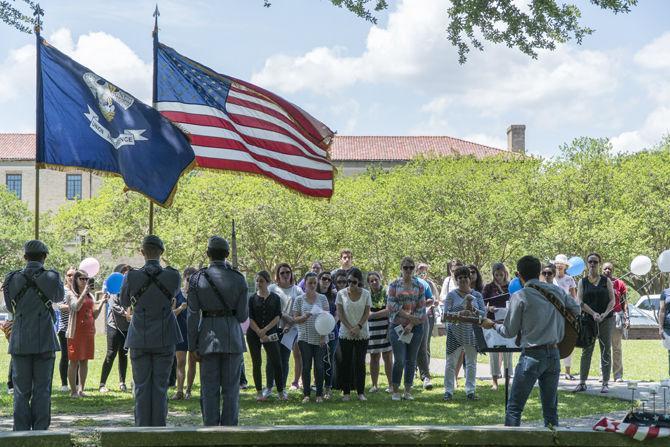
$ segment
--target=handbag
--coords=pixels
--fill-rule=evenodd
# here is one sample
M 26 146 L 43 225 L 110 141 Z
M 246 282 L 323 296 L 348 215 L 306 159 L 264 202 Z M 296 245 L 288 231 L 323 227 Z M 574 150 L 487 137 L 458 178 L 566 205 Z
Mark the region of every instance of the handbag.
M 596 325 L 595 320 L 589 316 L 585 313 L 581 313 L 578 318 L 579 322 L 579 331 L 576 343 L 576 346 L 580 348 L 586 348 L 590 347 L 595 343 L 596 337 Z

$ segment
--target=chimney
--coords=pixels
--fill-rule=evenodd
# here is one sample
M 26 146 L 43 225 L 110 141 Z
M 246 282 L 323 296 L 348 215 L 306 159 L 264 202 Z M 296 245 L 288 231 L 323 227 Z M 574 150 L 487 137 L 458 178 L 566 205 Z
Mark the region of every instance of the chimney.
M 521 154 L 525 154 L 525 133 L 526 125 L 511 125 L 507 130 L 507 145 L 509 151 L 514 152 Z

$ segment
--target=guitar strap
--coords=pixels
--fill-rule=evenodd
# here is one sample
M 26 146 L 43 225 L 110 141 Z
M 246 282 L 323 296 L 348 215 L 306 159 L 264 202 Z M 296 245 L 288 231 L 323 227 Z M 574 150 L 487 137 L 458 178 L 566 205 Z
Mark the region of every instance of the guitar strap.
M 539 286 L 532 284 L 526 284 L 525 287 L 529 287 L 534 289 L 541 293 L 558 311 L 565 319 L 567 324 L 569 324 L 576 333 L 579 333 L 580 326 L 576 316 L 567 310 L 562 300 L 553 293 Z

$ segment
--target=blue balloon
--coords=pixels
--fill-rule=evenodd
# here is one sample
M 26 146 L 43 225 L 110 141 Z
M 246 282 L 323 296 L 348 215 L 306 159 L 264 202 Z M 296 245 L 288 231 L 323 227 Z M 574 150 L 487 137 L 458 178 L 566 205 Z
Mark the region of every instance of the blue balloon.
M 508 290 L 510 295 L 511 295 L 523 289 L 523 285 L 522 285 L 520 280 L 517 276 L 509 283 Z
M 575 256 L 568 260 L 570 266 L 566 269 L 566 273 L 571 276 L 576 276 L 582 274 L 585 268 L 585 262 L 581 257 Z
M 111 294 L 118 294 L 121 290 L 124 275 L 118 272 L 113 272 L 115 273 L 110 274 L 108 278 L 105 281 L 107 292 Z

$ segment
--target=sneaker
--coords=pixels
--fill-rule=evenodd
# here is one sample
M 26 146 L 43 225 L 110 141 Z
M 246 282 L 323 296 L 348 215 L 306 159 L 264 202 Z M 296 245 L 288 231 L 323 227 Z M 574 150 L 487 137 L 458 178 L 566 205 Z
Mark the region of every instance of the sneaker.
M 466 395 L 466 399 L 469 400 L 473 401 L 478 400 L 478 399 L 475 394 L 476 393 L 469 393 Z
M 323 403 L 323 397 L 319 396 L 318 395 L 315 399 L 315 402 L 318 404 Z
M 625 381 L 620 377 L 616 378 L 615 377 L 615 382 L 620 383 Z
M 288 401 L 289 400 L 289 396 L 287 391 L 285 390 L 283 391 L 282 391 L 280 399 L 284 401 Z
M 393 400 L 391 401 L 400 401 L 401 399 L 401 395 L 398 393 L 392 393 L 391 399 Z
M 348 394 L 346 394 L 342 396 L 342 401 L 346 402 L 350 401 L 350 395 Z
M 299 389 L 299 385 L 298 382 L 293 382 L 291 385 L 290 390 L 297 390 Z
M 387 393 L 392 394 L 393 392 L 391 388 L 392 387 L 387 387 L 385 391 Z
M 423 381 L 423 388 L 426 390 L 432 390 L 433 388 L 433 386 L 429 377 L 425 377 Z
M 66 385 L 60 387 L 60 391 L 64 393 L 70 391 L 69 387 Z
M 411 393 L 407 392 L 405 392 L 402 397 L 402 399 L 410 401 L 414 400 L 414 399 Z
M 302 400 L 303 405 L 304 404 L 309 403 L 310 399 L 310 397 L 309 396 L 305 396 Z
M 103 393 L 108 393 L 109 391 L 109 389 L 105 386 L 103 385 L 99 387 L 99 392 L 105 394 Z
M 445 401 L 451 401 L 453 398 L 452 394 L 448 393 L 445 393 L 443 399 Z
M 359 394 L 358 396 L 358 400 L 361 401 L 367 401 L 367 399 L 365 395 L 363 394 Z
M 587 391 L 587 387 L 586 384 L 582 383 L 580 383 L 571 391 L 574 393 Z
M 576 379 L 576 377 L 574 375 L 567 373 L 565 375 L 565 379 L 571 381 L 577 380 Z
M 262 396 L 267 399 L 268 398 L 272 396 L 272 388 L 264 388 L 262 391 Z
M 268 400 L 267 396 L 264 396 L 262 392 L 257 394 L 256 399 L 257 402 L 264 402 Z
M 186 400 L 190 400 L 191 398 L 191 391 L 186 391 L 184 395 L 184 399 Z
M 8 388 L 7 392 L 9 395 L 13 395 L 14 393 L 14 389 L 12 388 Z
M 125 383 L 121 383 L 119 386 L 120 391 L 123 392 L 127 392 L 127 387 Z
M 177 391 L 171 398 L 171 400 L 183 400 L 184 398 L 184 393 L 179 391 Z
M 246 383 L 242 383 L 244 384 L 240 384 L 240 390 L 247 390 L 248 388 L 248 384 Z
M 369 393 L 375 393 L 379 391 L 380 390 L 379 387 L 375 386 L 373 386 L 369 389 Z
M 604 383 L 602 386 L 600 393 L 603 394 L 607 394 L 609 392 L 609 388 L 607 383 Z

